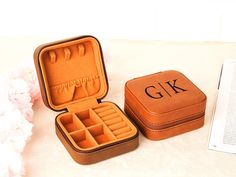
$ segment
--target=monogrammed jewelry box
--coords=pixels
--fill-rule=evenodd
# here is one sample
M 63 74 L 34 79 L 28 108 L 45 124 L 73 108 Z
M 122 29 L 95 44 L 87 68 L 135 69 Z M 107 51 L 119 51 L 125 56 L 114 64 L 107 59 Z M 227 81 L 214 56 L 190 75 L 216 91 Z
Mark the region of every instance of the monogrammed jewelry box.
M 75 161 L 82 164 L 91 164 L 121 154 L 134 150 L 139 145 L 138 134 L 138 130 L 115 104 L 111 102 L 102 102 L 102 98 L 104 98 L 108 91 L 108 83 L 105 70 L 100 43 L 97 39 L 91 36 L 84 36 L 76 38 L 60 41 L 39 46 L 35 51 L 34 56 L 35 64 L 42 94 L 43 100 L 46 106 L 55 111 L 63 111 L 56 117 L 55 121 L 56 133 L 62 143 Z
M 130 80 L 125 84 L 125 111 L 136 123 L 139 127 L 140 131 L 148 138 L 152 140 L 159 140 L 167 138 L 199 128 L 204 125 L 204 119 L 206 104 L 206 98 L 205 94 L 186 77 L 181 72 L 171 70 L 153 74 Z

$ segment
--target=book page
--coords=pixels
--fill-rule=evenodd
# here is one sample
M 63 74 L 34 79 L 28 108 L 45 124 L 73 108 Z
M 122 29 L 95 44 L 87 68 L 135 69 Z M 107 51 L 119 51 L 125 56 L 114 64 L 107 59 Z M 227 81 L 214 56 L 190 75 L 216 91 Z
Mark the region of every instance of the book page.
M 221 151 L 225 152 L 236 153 L 236 60 L 225 60 L 224 64 L 223 64 L 221 76 L 219 83 L 219 88 L 217 101 L 216 103 L 214 116 L 212 126 L 211 134 L 209 142 L 209 149 Z

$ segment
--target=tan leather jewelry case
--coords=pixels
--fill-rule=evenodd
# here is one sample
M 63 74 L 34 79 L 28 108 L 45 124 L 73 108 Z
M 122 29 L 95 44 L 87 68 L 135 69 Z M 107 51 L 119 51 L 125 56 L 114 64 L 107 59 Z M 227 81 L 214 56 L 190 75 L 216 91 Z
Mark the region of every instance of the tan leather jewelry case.
M 137 124 L 141 132 L 148 138 L 152 140 L 159 140 L 167 138 L 199 128 L 203 126 L 206 104 L 206 95 L 185 76 L 180 72 L 171 70 L 157 73 L 130 80 L 125 84 L 125 111 Z
M 55 111 L 64 111 L 56 117 L 55 121 L 56 133 L 59 138 L 67 150 L 75 161 L 81 164 L 91 164 L 121 154 L 134 150 L 139 145 L 138 134 L 138 130 L 117 106 L 111 102 L 100 102 L 104 98 L 108 91 L 108 83 L 105 70 L 100 43 L 97 39 L 91 36 L 83 36 L 81 37 L 55 42 L 39 46 L 35 51 L 34 55 L 34 59 L 43 99 L 46 106 Z

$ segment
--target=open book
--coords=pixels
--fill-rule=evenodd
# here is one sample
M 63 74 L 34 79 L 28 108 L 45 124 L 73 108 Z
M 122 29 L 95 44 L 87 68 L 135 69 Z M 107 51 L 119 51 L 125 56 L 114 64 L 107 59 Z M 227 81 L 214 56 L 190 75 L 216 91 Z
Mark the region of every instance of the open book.
M 232 153 L 236 153 L 236 60 L 225 60 L 223 65 L 222 68 L 221 76 L 218 89 L 219 89 L 218 94 L 214 115 L 211 134 L 209 142 L 209 149 Z

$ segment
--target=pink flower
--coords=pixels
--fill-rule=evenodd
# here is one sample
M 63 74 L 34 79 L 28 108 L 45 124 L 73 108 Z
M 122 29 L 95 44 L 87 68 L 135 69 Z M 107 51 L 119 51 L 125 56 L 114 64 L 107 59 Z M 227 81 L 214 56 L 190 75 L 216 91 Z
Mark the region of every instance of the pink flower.
M 32 66 L 20 68 L 12 73 L 7 77 L 0 77 L 0 82 L 2 83 L 2 87 L 0 89 L 0 123 L 1 121 L 0 128 L 0 176 L 9 177 L 18 176 L 22 176 L 24 171 L 21 153 L 23 150 L 32 133 L 32 129 L 33 111 L 32 106 L 35 101 L 40 98 L 40 92 L 38 83 L 35 71 Z
M 35 69 L 32 69 L 32 67 L 25 67 L 12 73 L 10 77 L 11 79 L 15 79 L 20 78 L 24 80 L 27 85 L 29 90 L 28 93 L 29 93 L 31 98 L 31 102 L 33 103 L 40 98 L 40 91 L 37 78 Z

